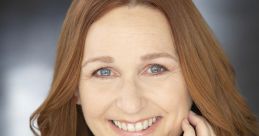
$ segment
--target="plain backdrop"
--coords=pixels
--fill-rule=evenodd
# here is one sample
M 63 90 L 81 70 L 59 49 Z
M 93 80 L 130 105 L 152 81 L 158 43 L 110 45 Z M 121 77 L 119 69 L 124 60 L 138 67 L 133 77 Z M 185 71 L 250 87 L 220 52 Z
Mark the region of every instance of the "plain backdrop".
M 71 0 L 0 0 L 0 68 L 0 136 L 32 136 L 29 127 L 29 116 L 40 104 L 46 96 L 51 82 L 55 57 L 56 45 L 63 20 Z M 241 92 L 254 112 L 259 116 L 259 78 L 259 49 L 259 0 L 194 0 L 195 3 L 208 23 L 211 27 L 220 42 L 236 71 L 238 87 L 240 88 Z

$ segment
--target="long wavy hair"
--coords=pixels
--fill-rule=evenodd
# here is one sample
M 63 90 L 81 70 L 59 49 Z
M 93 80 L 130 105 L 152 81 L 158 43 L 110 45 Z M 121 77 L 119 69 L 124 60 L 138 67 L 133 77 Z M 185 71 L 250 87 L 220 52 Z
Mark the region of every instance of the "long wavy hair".
M 93 136 L 84 119 L 80 106 L 76 106 L 76 101 L 74 94 L 78 87 L 85 40 L 88 30 L 92 23 L 110 10 L 117 7 L 125 5 L 132 6 L 141 5 L 159 9 L 164 13 L 171 27 L 175 48 L 179 57 L 181 68 L 190 94 L 193 100 L 193 105 L 196 109 L 212 126 L 217 136 L 259 136 L 258 131 L 258 126 L 255 115 L 251 112 L 243 97 L 239 93 L 236 86 L 235 74 L 233 68 L 223 52 L 208 26 L 191 0 L 73 0 L 65 18 L 57 47 L 57 53 L 53 79 L 48 96 L 38 109 L 31 115 L 30 122 L 30 128 L 35 135 L 48 136 Z

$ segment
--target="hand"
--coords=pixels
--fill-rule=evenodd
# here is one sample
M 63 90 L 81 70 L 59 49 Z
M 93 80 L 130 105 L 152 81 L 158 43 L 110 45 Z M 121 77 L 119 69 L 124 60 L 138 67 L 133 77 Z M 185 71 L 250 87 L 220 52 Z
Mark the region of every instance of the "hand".
M 188 120 L 187 118 L 183 120 L 182 125 L 183 132 L 183 136 L 216 136 L 214 131 L 213 130 L 211 126 L 206 119 L 201 116 L 200 116 L 195 113 L 191 111 L 190 112 L 188 116 Z

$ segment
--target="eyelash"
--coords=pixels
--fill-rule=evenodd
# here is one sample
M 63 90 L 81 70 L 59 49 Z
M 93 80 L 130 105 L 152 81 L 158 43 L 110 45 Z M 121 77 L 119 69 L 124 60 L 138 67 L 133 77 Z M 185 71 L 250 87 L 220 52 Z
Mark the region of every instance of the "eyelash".
M 148 69 L 153 67 L 151 66 L 157 66 L 161 68 L 162 70 L 161 71 L 163 72 L 159 72 L 151 75 L 156 76 L 157 76 L 164 73 L 165 72 L 169 71 L 170 70 L 166 67 L 162 65 L 158 64 L 151 64 L 147 66 L 145 67 L 148 67 Z M 112 67 L 104 67 L 106 66 L 102 67 L 98 69 L 93 72 L 92 72 L 91 76 L 93 76 L 97 78 L 103 79 L 107 79 L 107 77 L 110 78 L 110 76 L 101 76 L 97 75 L 96 77 L 97 72 L 98 72 L 103 69 L 107 69 L 111 71 L 113 70 L 108 69 Z

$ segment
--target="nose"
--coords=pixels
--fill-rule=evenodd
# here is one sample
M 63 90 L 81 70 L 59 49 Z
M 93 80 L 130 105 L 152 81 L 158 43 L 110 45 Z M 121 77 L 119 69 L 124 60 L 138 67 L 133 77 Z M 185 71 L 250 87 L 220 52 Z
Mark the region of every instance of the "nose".
M 133 114 L 137 113 L 141 111 L 145 105 L 145 100 L 143 96 L 142 95 L 142 90 L 138 87 L 136 82 L 127 80 L 129 81 L 123 81 L 125 82 L 121 84 L 123 85 L 119 88 L 120 92 L 118 97 L 116 101 L 116 106 L 123 112 L 129 114 Z

